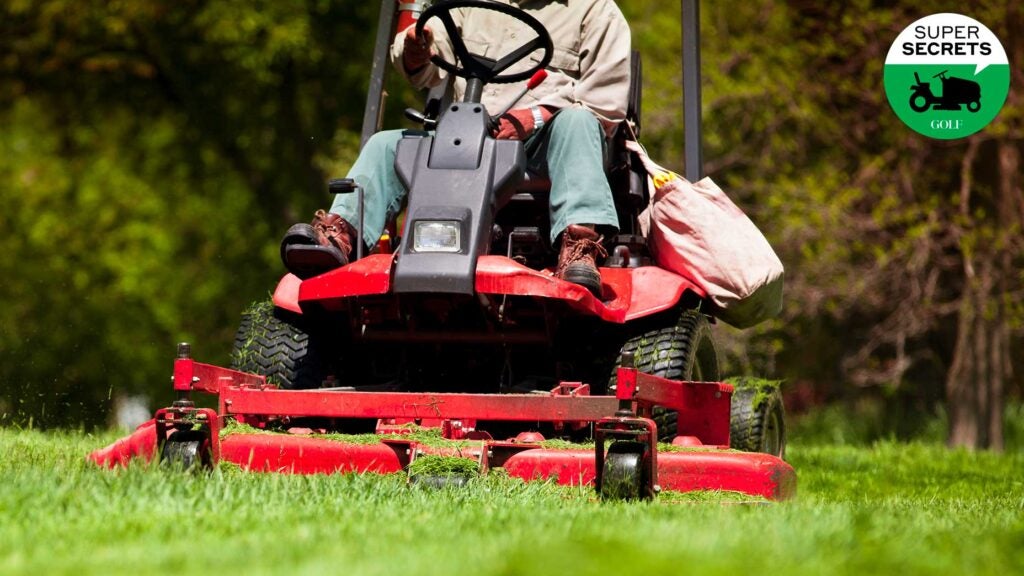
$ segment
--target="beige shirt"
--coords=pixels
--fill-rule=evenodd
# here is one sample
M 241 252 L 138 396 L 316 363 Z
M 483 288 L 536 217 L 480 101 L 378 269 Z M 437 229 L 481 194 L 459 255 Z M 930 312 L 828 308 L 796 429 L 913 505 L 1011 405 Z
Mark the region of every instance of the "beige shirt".
M 630 54 L 631 42 L 628 24 L 613 0 L 496 0 L 502 3 L 516 5 L 536 18 L 546 27 L 552 38 L 554 49 L 546 80 L 521 99 L 514 107 L 519 108 L 541 105 L 557 108 L 582 107 L 590 110 L 600 119 L 609 133 L 625 117 L 630 79 Z M 530 28 L 506 15 L 494 11 L 481 9 L 460 9 L 452 12 L 453 20 L 462 33 L 469 52 L 498 60 L 537 36 Z M 430 63 L 410 77 L 402 65 L 405 30 L 396 36 L 391 49 L 392 64 L 417 88 L 433 87 L 446 80 L 447 73 Z M 525 85 L 524 81 L 510 84 L 490 83 L 483 88 L 482 102 L 492 114 L 505 107 Z M 435 51 L 449 62 L 456 62 L 441 20 L 434 18 L 428 24 L 435 37 Z M 542 52 L 538 50 L 502 73 L 506 74 L 528 69 L 539 61 Z M 461 99 L 465 88 L 465 79 L 457 78 L 454 89 L 455 100 Z

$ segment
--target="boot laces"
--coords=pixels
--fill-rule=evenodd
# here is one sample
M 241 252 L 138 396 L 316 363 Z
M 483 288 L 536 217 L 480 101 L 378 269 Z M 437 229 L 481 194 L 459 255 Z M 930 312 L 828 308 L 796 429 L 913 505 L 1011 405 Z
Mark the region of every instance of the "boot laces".
M 576 239 L 566 238 L 562 241 L 569 243 L 568 248 L 569 252 L 557 270 L 556 274 L 564 273 L 570 264 L 578 261 L 587 256 L 604 258 L 607 257 L 607 250 L 602 246 L 603 236 L 599 236 L 597 240 L 593 240 L 584 238 Z

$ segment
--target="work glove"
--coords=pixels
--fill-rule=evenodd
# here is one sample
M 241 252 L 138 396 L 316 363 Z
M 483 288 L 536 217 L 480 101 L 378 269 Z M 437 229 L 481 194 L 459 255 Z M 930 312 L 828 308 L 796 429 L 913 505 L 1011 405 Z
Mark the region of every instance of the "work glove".
M 413 74 L 425 66 L 430 60 L 431 56 L 435 53 L 433 49 L 433 34 L 430 28 L 425 26 L 423 30 L 422 38 L 418 38 L 416 34 L 416 26 L 412 25 L 406 29 L 405 34 L 403 52 L 403 65 L 407 74 Z
M 536 129 L 536 127 L 532 111 L 529 109 L 514 109 L 509 111 L 499 118 L 498 122 L 498 126 L 494 134 L 495 139 L 526 140 Z M 540 105 L 539 109 L 545 124 L 549 121 L 554 114 L 545 107 Z

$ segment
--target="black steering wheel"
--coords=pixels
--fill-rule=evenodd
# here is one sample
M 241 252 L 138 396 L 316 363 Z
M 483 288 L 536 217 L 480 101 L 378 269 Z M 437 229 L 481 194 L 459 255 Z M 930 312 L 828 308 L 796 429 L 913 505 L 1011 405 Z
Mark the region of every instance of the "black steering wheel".
M 416 36 L 421 39 L 426 22 L 434 18 L 440 19 L 450 40 L 453 51 L 462 66 L 444 60 L 441 56 L 436 54 L 431 57 L 431 61 L 440 68 L 454 75 L 465 78 L 476 78 L 485 83 L 509 83 L 527 80 L 536 72 L 546 67 L 553 56 L 553 43 L 550 35 L 544 26 L 535 18 L 521 9 L 489 0 L 447 0 L 436 2 L 421 14 L 416 25 Z M 470 52 L 463 41 L 459 30 L 452 19 L 451 11 L 461 8 L 476 8 L 494 11 L 505 14 L 521 22 L 537 33 L 537 37 L 509 53 L 496 61 Z M 512 65 L 526 57 L 537 49 L 542 49 L 543 53 L 539 63 L 525 71 L 507 74 L 500 74 Z

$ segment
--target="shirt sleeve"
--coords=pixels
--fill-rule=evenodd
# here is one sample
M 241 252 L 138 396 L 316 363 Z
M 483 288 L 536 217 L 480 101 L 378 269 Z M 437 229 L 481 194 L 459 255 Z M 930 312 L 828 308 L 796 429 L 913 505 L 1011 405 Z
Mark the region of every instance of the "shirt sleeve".
M 625 119 L 630 83 L 631 36 L 628 24 L 618 8 L 613 2 L 602 2 L 584 18 L 580 50 L 581 75 L 575 90 L 575 98 L 578 103 L 593 112 L 602 122 L 609 133 L 620 122 Z

